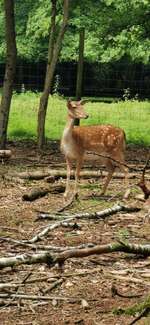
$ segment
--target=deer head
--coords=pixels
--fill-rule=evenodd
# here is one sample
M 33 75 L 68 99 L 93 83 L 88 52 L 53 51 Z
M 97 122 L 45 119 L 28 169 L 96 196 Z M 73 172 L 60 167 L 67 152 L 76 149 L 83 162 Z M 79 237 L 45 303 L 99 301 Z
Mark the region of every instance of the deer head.
M 86 119 L 88 118 L 88 114 L 84 111 L 84 102 L 82 100 L 78 101 L 74 101 L 68 100 L 67 105 L 68 109 L 68 113 L 69 117 L 73 118 L 74 119 Z

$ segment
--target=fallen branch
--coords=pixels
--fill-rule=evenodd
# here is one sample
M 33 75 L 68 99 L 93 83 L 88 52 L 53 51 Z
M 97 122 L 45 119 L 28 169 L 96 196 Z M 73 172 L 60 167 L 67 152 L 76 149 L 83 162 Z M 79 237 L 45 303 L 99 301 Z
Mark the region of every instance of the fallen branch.
M 53 185 L 55 186 L 51 186 L 48 188 L 43 189 L 37 188 L 32 189 L 29 193 L 23 195 L 22 198 L 25 201 L 33 201 L 48 194 L 49 193 L 53 194 L 62 193 L 65 191 L 65 186 L 61 185 Z
M 44 290 L 42 290 L 43 294 L 45 294 L 49 292 L 50 291 L 51 291 L 59 285 L 61 285 L 63 283 L 64 279 L 59 279 L 57 280 L 47 288 Z
M 109 208 L 99 212 L 89 213 L 85 212 L 83 213 L 79 213 L 72 215 L 68 218 L 60 221 L 52 225 L 51 224 L 47 226 L 44 229 L 44 230 L 32 238 L 33 239 L 28 240 L 29 243 L 34 243 L 37 241 L 43 239 L 41 238 L 48 234 L 48 232 L 62 225 L 63 225 L 63 223 L 69 222 L 69 221 L 77 218 L 78 219 L 84 218 L 95 219 L 104 219 L 108 216 L 115 214 L 121 211 L 126 212 L 136 212 L 140 210 L 139 208 L 135 207 L 129 207 L 118 204 L 119 205 L 115 205 L 111 208 Z M 68 216 L 64 216 L 65 219 Z M 47 219 L 47 216 L 46 217 Z M 51 219 L 51 216 L 50 217 Z M 38 218 L 39 220 L 39 217 Z
M 0 307 L 7 307 L 7 305 L 10 306 L 18 306 L 18 301 L 10 300 L 8 304 L 8 301 L 7 301 L 0 299 Z M 19 306 L 24 306 L 24 303 L 21 301 L 19 301 Z
M 91 213 L 85 212 L 81 213 L 77 213 L 73 215 L 70 215 L 70 218 L 74 218 L 80 219 L 84 218 L 95 219 L 104 219 L 108 216 L 110 216 L 119 212 L 125 212 L 129 213 L 136 212 L 140 211 L 140 208 L 132 206 L 125 206 L 121 204 L 116 204 L 112 207 L 101 211 Z M 54 220 L 67 217 L 67 215 L 57 215 L 45 213 L 39 213 L 38 218 L 38 220 L 47 219 Z
M 81 298 L 71 297 L 54 296 L 46 296 L 32 295 L 28 295 L 21 293 L 16 294 L 10 293 L 2 293 L 4 294 L 0 294 L 0 298 L 5 299 L 16 298 L 28 300 L 45 300 L 47 301 L 54 300 L 58 301 L 57 300 L 67 301 L 76 302 L 81 300 Z
M 0 258 L 0 269 L 7 267 L 11 267 L 23 264 L 28 264 L 45 263 L 50 267 L 54 266 L 57 262 L 60 266 L 68 259 L 73 258 L 79 258 L 86 257 L 92 255 L 97 255 L 107 253 L 118 252 L 122 252 L 134 254 L 139 254 L 145 256 L 145 257 L 150 256 L 150 245 L 143 245 L 129 244 L 113 243 L 109 243 L 111 244 L 103 245 L 98 245 L 92 248 L 78 249 L 71 249 L 58 254 L 52 254 L 48 252 L 41 253 L 35 254 L 25 254 L 9 257 L 4 257 Z
M 74 219 L 74 217 L 70 217 L 64 220 L 62 220 L 52 225 L 50 224 L 45 228 L 44 229 L 44 230 L 35 236 L 31 239 L 26 242 L 30 243 L 34 243 L 38 241 L 39 240 L 40 240 L 50 232 L 48 231 L 50 231 L 58 227 L 63 225 L 65 222 L 65 224 L 70 221 Z
M 46 245 L 38 245 L 21 241 L 6 237 L 0 237 L 0 241 L 7 241 L 12 243 L 16 246 L 21 246 L 29 248 L 38 251 L 36 250 L 45 251 L 50 251 L 50 250 L 54 252 L 62 252 L 71 249 L 80 249 L 92 247 L 96 246 L 92 243 L 82 244 L 75 247 L 76 246 L 70 246 L 72 247 L 66 246 L 62 246 Z

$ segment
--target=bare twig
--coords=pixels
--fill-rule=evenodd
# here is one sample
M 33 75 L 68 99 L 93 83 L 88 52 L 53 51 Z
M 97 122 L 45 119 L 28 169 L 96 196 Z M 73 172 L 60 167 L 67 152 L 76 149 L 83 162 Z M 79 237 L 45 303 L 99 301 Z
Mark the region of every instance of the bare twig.
M 64 279 L 63 280 L 62 278 L 57 280 L 52 284 L 50 285 L 52 286 L 50 286 L 44 290 L 42 290 L 43 294 L 45 294 L 51 291 L 59 285 L 61 285 L 63 283 Z

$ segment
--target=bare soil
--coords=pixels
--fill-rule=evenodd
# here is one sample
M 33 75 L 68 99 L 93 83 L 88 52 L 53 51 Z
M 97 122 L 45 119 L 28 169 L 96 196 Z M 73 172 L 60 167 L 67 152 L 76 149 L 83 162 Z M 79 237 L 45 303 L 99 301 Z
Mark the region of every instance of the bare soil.
M 0 294 L 0 324 L 27 325 L 79 324 L 92 325 L 108 324 L 117 325 L 129 324 L 138 315 L 124 315 L 121 311 L 145 300 L 149 293 L 150 285 L 150 258 L 145 258 L 131 254 L 119 253 L 95 255 L 84 258 L 71 259 L 66 261 L 63 270 L 59 269 L 57 265 L 50 269 L 46 264 L 23 265 L 13 268 L 5 268 L 0 271 L 0 283 L 6 282 L 11 283 L 25 283 L 17 288 L 9 288 L 4 293 L 24 293 L 28 295 L 44 296 L 51 297 L 50 301 L 38 300 L 26 300 L 15 298 L 7 299 L 1 298 L 2 290 Z M 131 243 L 145 244 L 150 243 L 150 220 L 148 216 L 150 208 L 145 202 L 137 199 L 137 195 L 142 194 L 141 190 L 136 185 L 141 175 L 148 154 L 149 148 L 130 146 L 127 149 L 127 165 L 137 168 L 136 177 L 130 179 L 131 194 L 128 200 L 122 200 L 124 188 L 123 179 L 113 178 L 109 187 L 107 196 L 103 197 L 99 195 L 103 179 L 81 179 L 79 199 L 66 209 L 62 214 L 71 214 L 84 211 L 90 212 L 103 210 L 108 207 L 112 207 L 115 203 L 120 202 L 129 205 L 139 206 L 141 210 L 135 213 L 118 213 L 104 220 L 77 220 L 78 227 L 59 227 L 48 233 L 37 245 L 52 245 L 60 247 L 69 246 L 75 246 L 88 243 L 99 244 L 106 244 L 119 240 L 126 240 Z M 21 240 L 30 239 L 50 223 L 55 223 L 55 221 L 41 220 L 36 221 L 37 217 L 41 211 L 55 214 L 57 210 L 63 206 L 63 193 L 49 194 L 32 202 L 23 201 L 22 196 L 33 188 L 49 186 L 44 180 L 20 180 L 13 178 L 9 180 L 3 176 L 22 171 L 44 171 L 49 168 L 53 169 L 66 168 L 64 159 L 59 150 L 59 144 L 55 142 L 49 143 L 43 152 L 39 154 L 34 143 L 30 142 L 8 142 L 8 149 L 12 150 L 12 157 L 6 161 L 1 161 L 0 170 L 1 179 L 0 186 L 0 221 L 0 256 L 5 257 L 25 253 L 34 253 L 36 249 L 27 248 L 4 240 L 4 238 L 11 238 Z M 99 169 L 98 164 L 89 162 L 83 167 L 89 170 Z M 140 318 L 137 324 L 150 324 L 150 316 Z M 149 167 L 146 172 L 147 185 L 150 189 Z M 59 179 L 55 184 L 65 184 L 65 179 Z M 114 293 L 113 286 L 123 297 Z M 51 286 L 53 283 L 57 284 L 52 290 Z M 63 280 L 57 283 L 58 278 Z M 37 247 L 36 252 L 40 251 Z

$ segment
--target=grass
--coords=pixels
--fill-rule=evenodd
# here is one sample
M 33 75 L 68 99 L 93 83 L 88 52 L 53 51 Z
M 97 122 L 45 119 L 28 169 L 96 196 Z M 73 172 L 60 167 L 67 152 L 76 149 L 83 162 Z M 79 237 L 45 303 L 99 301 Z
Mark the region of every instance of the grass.
M 116 314 L 120 315 L 123 314 L 127 315 L 131 315 L 135 316 L 137 313 L 141 313 L 142 312 L 146 309 L 149 309 L 149 314 L 150 312 L 150 296 L 148 296 L 144 301 L 139 303 L 139 302 L 131 306 L 126 308 L 127 309 L 122 309 L 122 308 L 114 310 L 113 313 Z
M 150 101 L 120 101 L 117 103 L 106 103 L 89 100 L 89 101 L 85 106 L 86 110 L 90 116 L 88 120 L 81 121 L 81 124 L 105 124 L 110 123 L 114 125 L 119 126 L 125 130 L 127 138 L 127 142 L 135 144 L 149 146 L 150 144 Z M 8 128 L 8 138 L 29 139 L 36 139 L 37 121 L 37 117 L 40 94 L 38 93 L 27 92 L 22 94 L 14 94 L 13 96 Z M 50 139 L 60 139 L 66 120 L 66 98 L 55 96 L 50 96 L 45 127 L 46 133 L 46 137 Z

